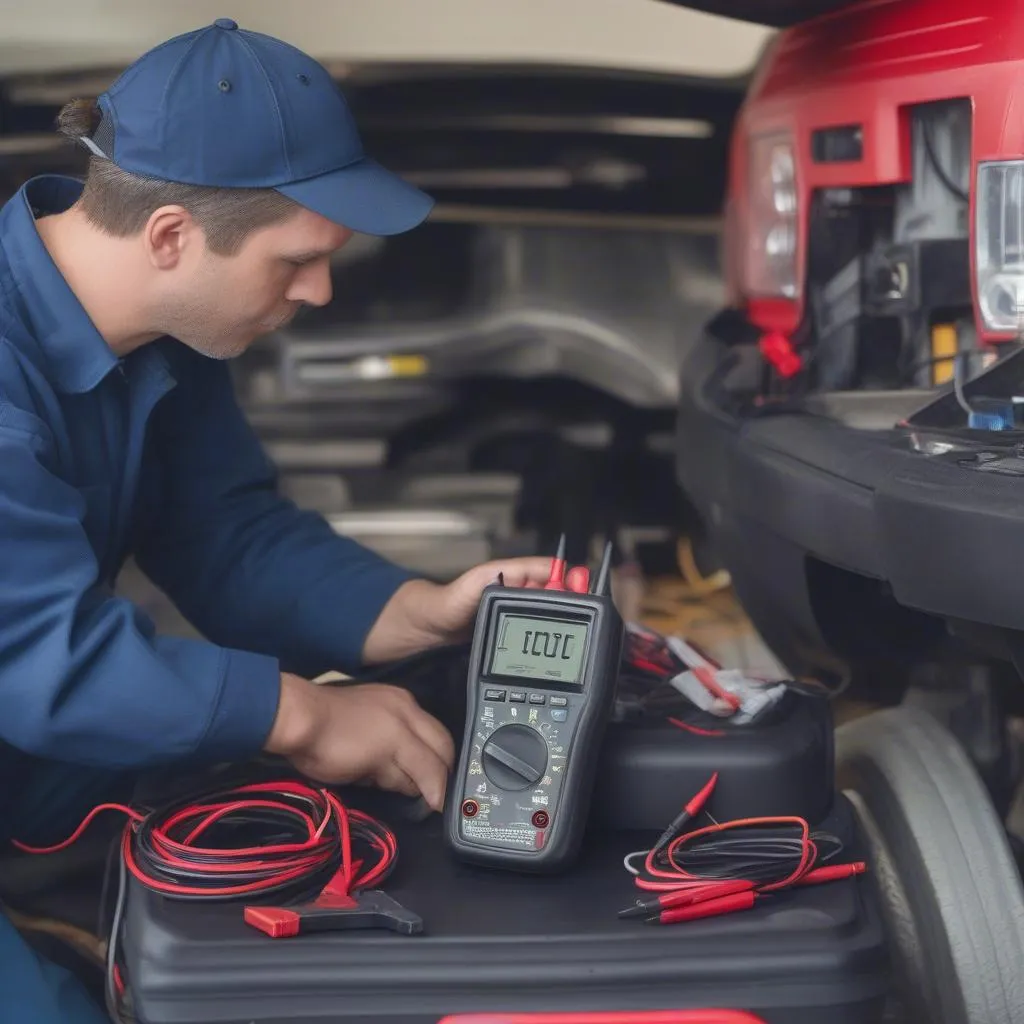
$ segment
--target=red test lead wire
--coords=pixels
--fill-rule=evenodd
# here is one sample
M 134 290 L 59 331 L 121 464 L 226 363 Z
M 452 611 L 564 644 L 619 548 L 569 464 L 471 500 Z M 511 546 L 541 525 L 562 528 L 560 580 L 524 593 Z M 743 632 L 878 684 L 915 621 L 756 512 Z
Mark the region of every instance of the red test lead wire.
M 862 861 L 824 866 L 812 870 L 796 882 L 797 885 L 811 885 L 846 879 L 865 873 L 867 869 L 867 863 Z
M 680 813 L 650 850 L 644 852 L 643 870 L 634 872 L 636 887 L 658 895 L 619 912 L 620 918 L 645 917 L 649 922 L 668 924 L 751 908 L 761 896 L 791 888 L 851 878 L 867 871 L 867 863 L 821 864 L 840 853 L 843 845 L 837 837 L 824 832 L 813 832 L 808 822 L 797 815 L 739 819 L 715 824 L 685 832 L 683 827 L 699 814 L 710 797 L 719 776 L 716 772 Z
M 752 908 L 760 895 L 752 889 L 697 902 L 687 906 L 678 906 L 664 910 L 657 914 L 647 918 L 647 923 L 670 924 L 718 916 Z
M 646 917 L 676 907 L 689 906 L 709 900 L 716 900 L 723 897 L 753 890 L 755 884 L 747 879 L 734 881 L 714 881 L 703 884 L 694 884 L 690 887 L 668 891 L 650 900 L 639 902 L 633 906 L 620 911 L 618 916 L 622 918 L 637 917 Z
M 126 815 L 131 821 L 140 822 L 144 819 L 144 815 L 124 805 L 115 803 L 104 803 L 94 807 L 70 836 L 64 840 L 53 845 L 42 847 L 31 846 L 17 840 L 11 840 L 11 845 L 22 852 L 37 855 L 46 855 L 56 853 L 68 848 L 78 841 L 95 818 L 101 813 L 108 811 L 114 811 Z
M 93 809 L 69 838 L 52 846 L 36 847 L 14 840 L 13 846 L 26 853 L 49 854 L 72 846 L 99 813 L 114 809 L 129 818 L 122 830 L 120 884 L 107 955 L 106 1000 L 112 1019 L 122 1019 L 120 1008 L 126 992 L 118 960 L 118 946 L 129 871 L 142 886 L 177 901 L 224 902 L 244 901 L 242 915 L 246 923 L 275 939 L 315 931 L 361 928 L 385 928 L 408 935 L 421 933 L 423 921 L 378 890 L 369 888 L 389 876 L 397 857 L 397 842 L 391 830 L 371 816 L 349 807 L 330 791 L 292 779 L 227 788 L 184 799 L 145 813 L 121 804 L 103 804 Z
M 701 812 L 717 783 L 719 773 L 715 772 L 701 790 L 687 803 L 679 814 L 662 834 L 652 849 L 648 859 L 658 855 L 665 846 L 680 833 L 684 826 Z
M 292 780 L 243 785 L 181 800 L 146 815 L 124 805 L 105 804 L 95 808 L 69 838 L 51 847 L 33 847 L 17 841 L 13 845 L 25 852 L 39 854 L 53 853 L 72 845 L 101 811 L 116 810 L 129 816 L 120 843 L 124 866 L 143 886 L 173 899 L 197 901 L 271 900 L 289 902 L 328 896 L 342 904 L 355 906 L 354 894 L 382 882 L 390 873 L 397 857 L 397 842 L 391 830 L 371 816 L 347 806 L 329 790 Z M 265 843 L 253 838 L 261 829 L 269 837 Z M 357 859 L 354 849 L 357 842 L 362 852 Z
M 619 913 L 619 917 L 644 916 L 648 924 L 671 924 L 723 915 L 752 908 L 765 890 L 756 891 L 754 885 L 747 880 L 733 883 L 710 884 L 703 889 L 683 890 L 665 894 L 657 899 Z M 817 868 L 793 884 L 797 886 L 805 886 L 854 877 L 867 871 L 865 861 Z

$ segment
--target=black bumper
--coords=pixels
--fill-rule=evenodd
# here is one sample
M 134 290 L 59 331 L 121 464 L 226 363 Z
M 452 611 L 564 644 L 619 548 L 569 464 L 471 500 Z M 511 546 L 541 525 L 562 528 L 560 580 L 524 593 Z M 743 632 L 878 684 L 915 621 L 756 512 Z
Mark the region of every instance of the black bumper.
M 702 516 L 745 604 L 767 641 L 785 661 L 800 661 L 796 648 L 835 649 L 835 620 L 823 612 L 829 595 L 814 587 L 813 563 L 848 571 L 865 582 L 863 592 L 891 599 L 897 607 L 949 620 L 1014 631 L 1024 629 L 1024 568 L 1018 563 L 1024 548 L 1024 479 L 981 473 L 911 451 L 898 432 L 859 430 L 819 416 L 793 413 L 742 419 L 729 413 L 712 385 L 728 352 L 720 341 L 705 332 L 683 367 L 676 445 L 677 479 Z

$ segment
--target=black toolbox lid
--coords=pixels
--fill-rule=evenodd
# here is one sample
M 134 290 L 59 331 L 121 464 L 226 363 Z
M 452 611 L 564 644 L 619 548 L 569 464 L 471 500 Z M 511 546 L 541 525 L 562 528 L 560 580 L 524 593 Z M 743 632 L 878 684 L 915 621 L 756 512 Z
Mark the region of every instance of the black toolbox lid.
M 421 824 L 402 823 L 382 813 L 399 835 L 400 861 L 384 891 L 424 919 L 424 934 L 411 937 L 368 931 L 270 939 L 243 924 L 240 906 L 177 904 L 130 884 L 125 921 L 126 968 L 136 1013 L 143 1024 L 289 1024 L 368 1021 L 384 1024 L 434 1023 L 446 1014 L 472 1012 L 729 1008 L 758 1013 L 770 1024 L 859 1024 L 877 1021 L 889 980 L 885 944 L 870 876 L 782 893 L 752 910 L 716 919 L 662 927 L 616 917 L 639 893 L 623 866 L 623 856 L 652 842 L 650 834 L 592 833 L 582 863 L 558 877 L 529 877 L 468 867 L 453 862 L 442 843 L 442 823 L 436 815 Z M 842 800 L 830 831 L 842 832 L 851 822 L 850 806 Z

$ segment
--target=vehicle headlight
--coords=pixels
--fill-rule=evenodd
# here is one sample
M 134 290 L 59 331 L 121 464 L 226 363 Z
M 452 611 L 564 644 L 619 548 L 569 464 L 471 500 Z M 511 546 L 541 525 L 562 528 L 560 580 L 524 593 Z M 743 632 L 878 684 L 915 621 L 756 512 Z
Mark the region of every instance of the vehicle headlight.
M 994 332 L 1017 333 L 1024 325 L 1024 161 L 981 163 L 978 168 L 976 203 L 976 267 L 979 307 L 982 320 L 986 328 Z
M 797 263 L 798 239 L 798 197 L 795 156 L 789 136 L 773 135 L 753 138 L 751 142 L 749 188 L 750 200 L 746 270 L 746 291 L 752 296 L 795 298 L 799 293 Z

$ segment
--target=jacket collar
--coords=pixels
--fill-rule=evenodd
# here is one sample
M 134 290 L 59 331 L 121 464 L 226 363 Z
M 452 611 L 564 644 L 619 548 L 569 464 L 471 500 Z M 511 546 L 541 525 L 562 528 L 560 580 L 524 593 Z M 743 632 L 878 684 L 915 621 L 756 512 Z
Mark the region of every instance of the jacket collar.
M 118 363 L 118 358 L 98 331 L 49 254 L 37 230 L 35 221 L 38 216 L 64 211 L 80 197 L 83 186 L 77 179 L 55 175 L 45 175 L 31 179 L 4 206 L 0 214 L 0 235 L 23 314 L 48 363 L 50 378 L 58 389 L 67 393 L 84 393 L 95 387 Z

